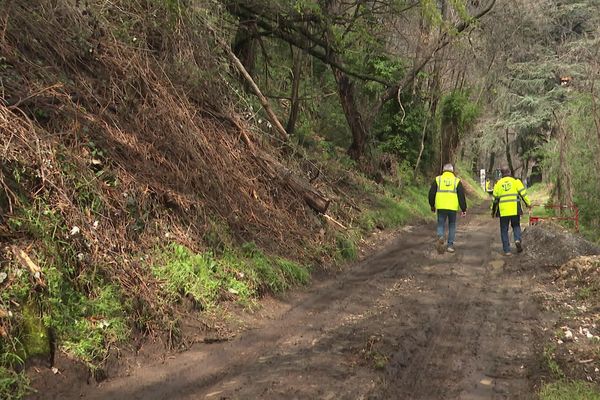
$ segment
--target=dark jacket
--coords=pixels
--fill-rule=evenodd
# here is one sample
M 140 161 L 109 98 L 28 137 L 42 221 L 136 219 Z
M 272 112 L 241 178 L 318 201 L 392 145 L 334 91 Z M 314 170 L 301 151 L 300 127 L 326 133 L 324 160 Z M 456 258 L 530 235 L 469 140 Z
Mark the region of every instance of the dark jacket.
M 457 187 L 457 193 L 459 204 L 461 211 L 466 212 L 467 210 L 467 206 L 465 193 L 463 185 L 461 180 Z M 437 190 L 437 183 L 434 178 L 434 180 L 430 188 L 428 197 L 430 206 L 433 211 L 435 208 L 435 201 Z

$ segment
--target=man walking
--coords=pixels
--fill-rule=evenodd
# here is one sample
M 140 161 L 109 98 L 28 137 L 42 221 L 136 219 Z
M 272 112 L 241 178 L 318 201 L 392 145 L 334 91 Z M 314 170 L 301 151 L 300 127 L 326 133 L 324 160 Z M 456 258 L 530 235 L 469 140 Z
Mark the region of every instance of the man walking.
M 438 246 L 441 253 L 444 248 L 444 239 L 446 220 L 448 220 L 447 252 L 454 253 L 454 242 L 456 230 L 456 221 L 459 208 L 462 212 L 462 216 L 466 216 L 467 206 L 465 195 L 464 188 L 459 178 L 455 176 L 454 169 L 452 164 L 444 164 L 442 175 L 436 177 L 429 191 L 429 201 L 432 212 L 437 212 L 437 226 Z
M 501 168 L 502 178 L 494 185 L 493 196 L 494 198 L 492 206 L 493 210 L 497 210 L 493 214 L 500 217 L 500 231 L 504 255 L 507 256 L 512 256 L 508 232 L 509 224 L 512 226 L 515 244 L 518 253 L 523 251 L 521 236 L 520 217 L 523 213 L 521 202 L 522 199 L 528 208 L 532 205 L 527 195 L 526 189 L 521 181 L 512 177 L 510 169 L 506 167 Z

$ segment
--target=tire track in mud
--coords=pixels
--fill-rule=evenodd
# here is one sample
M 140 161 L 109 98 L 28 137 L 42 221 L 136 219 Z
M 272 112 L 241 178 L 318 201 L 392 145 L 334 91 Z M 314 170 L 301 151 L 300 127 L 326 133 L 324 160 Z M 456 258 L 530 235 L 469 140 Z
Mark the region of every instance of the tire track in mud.
M 481 215 L 460 220 L 456 254 L 437 254 L 434 249 L 433 226 L 420 226 L 403 233 L 383 251 L 364 260 L 338 276 L 315 284 L 309 289 L 281 301 L 281 311 L 270 320 L 259 321 L 256 328 L 245 332 L 231 342 L 200 346 L 163 363 L 137 368 L 129 376 L 110 380 L 99 387 L 85 386 L 66 389 L 58 396 L 46 394 L 45 398 L 129 399 L 392 399 L 528 399 L 530 387 L 526 374 L 533 361 L 533 329 L 538 311 L 524 278 L 506 269 L 501 255 L 496 225 Z M 518 262 L 518 257 L 511 257 L 510 263 Z

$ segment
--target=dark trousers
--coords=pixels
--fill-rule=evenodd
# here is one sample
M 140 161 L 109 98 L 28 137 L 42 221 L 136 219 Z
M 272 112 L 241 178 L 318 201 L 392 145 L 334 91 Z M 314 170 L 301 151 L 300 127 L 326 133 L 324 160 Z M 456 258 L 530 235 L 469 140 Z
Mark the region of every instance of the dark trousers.
M 521 237 L 520 216 L 516 215 L 517 216 L 512 216 L 500 217 L 500 231 L 503 248 L 503 252 L 510 252 L 511 250 L 508 231 L 509 225 L 512 226 L 514 239 L 516 243 L 516 241 L 521 241 Z
M 438 220 L 437 229 L 437 237 L 444 238 L 446 218 L 448 221 L 448 245 L 452 246 L 454 243 L 456 228 L 457 211 L 448 210 L 437 210 L 437 222 Z

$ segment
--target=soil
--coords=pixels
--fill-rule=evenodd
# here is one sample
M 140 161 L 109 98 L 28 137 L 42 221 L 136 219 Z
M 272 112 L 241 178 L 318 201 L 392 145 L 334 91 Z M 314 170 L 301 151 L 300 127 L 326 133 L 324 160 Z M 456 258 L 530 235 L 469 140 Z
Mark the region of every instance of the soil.
M 230 341 L 194 345 L 191 350 L 165 359 L 131 364 L 122 376 L 112 377 L 98 385 L 87 383 L 76 370 L 67 366 L 55 375 L 41 370 L 39 377 L 32 376 L 39 391 L 32 399 L 282 399 L 534 399 L 542 368 L 539 356 L 543 330 L 555 323 L 557 316 L 542 305 L 540 291 L 551 282 L 551 271 L 523 267 L 532 256 L 528 254 L 527 231 L 524 237 L 525 253 L 508 257 L 502 255 L 497 223 L 482 211 L 459 220 L 455 254 L 436 252 L 433 224 L 405 228 L 381 250 L 334 276 L 324 278 L 305 290 L 267 301 L 252 319 L 245 318 L 248 328 Z

